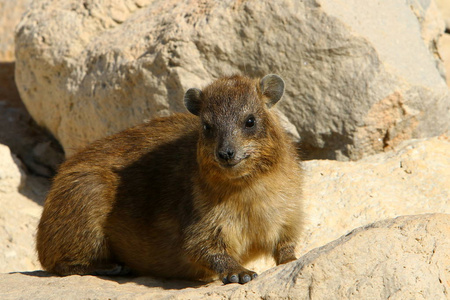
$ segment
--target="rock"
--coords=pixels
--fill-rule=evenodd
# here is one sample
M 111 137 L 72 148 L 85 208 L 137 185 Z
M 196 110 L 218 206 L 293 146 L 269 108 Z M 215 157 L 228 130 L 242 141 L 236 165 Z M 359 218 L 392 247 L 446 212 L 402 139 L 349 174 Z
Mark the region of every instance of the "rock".
M 443 62 L 444 62 L 445 70 L 446 74 L 448 74 L 447 79 L 447 85 L 449 85 L 450 87 L 450 34 L 444 34 L 439 41 L 439 53 L 441 54 Z
M 404 142 L 393 151 L 368 157 L 356 162 L 344 162 L 320 160 L 304 162 L 305 176 L 305 214 L 307 218 L 304 235 L 305 243 L 301 243 L 297 254 L 302 254 L 314 248 L 325 244 L 337 238 L 354 228 L 380 220 L 403 215 L 411 215 L 436 212 L 445 213 L 450 213 L 450 139 L 447 135 L 424 140 L 416 140 Z
M 10 151 L 8 147 L 0 144 L 0 194 L 19 190 L 23 184 L 24 181 L 23 178 L 25 176 L 25 172 L 18 167 L 19 161 Z
M 430 53 L 434 58 L 435 64 L 442 78 L 446 78 L 446 74 L 444 64 L 438 48 L 439 41 L 445 30 L 445 22 L 442 18 L 441 13 L 439 8 L 434 0 L 421 0 L 423 1 L 407 0 L 410 7 L 416 16 L 420 24 L 421 34 L 422 38 L 427 46 Z
M 268 73 L 278 73 L 287 81 L 285 101 L 279 107 L 297 128 L 306 151 L 316 158 L 356 159 L 385 150 L 405 140 L 438 135 L 449 130 L 450 94 L 441 74 L 434 43 L 442 32 L 433 2 L 393 0 L 380 5 L 376 2 L 324 0 L 293 1 L 204 1 L 199 6 L 197 1 L 115 1 L 97 2 L 43 0 L 34 2 L 18 26 L 16 38 L 16 78 L 21 96 L 32 116 L 60 141 L 68 155 L 89 142 L 151 118 L 185 110 L 182 103 L 184 91 L 190 87 L 200 87 L 223 74 L 242 72 L 254 76 L 261 76 Z
M 224 286 L 217 282 L 201 286 L 193 282 L 157 280 L 152 278 L 140 277 L 136 278 L 79 276 L 53 277 L 44 272 L 30 272 L 7 274 L 0 274 L 0 295 L 2 299 L 58 299 L 63 298 L 78 299 L 91 298 L 146 299 L 152 298 L 165 299 L 252 299 L 417 299 L 446 299 L 450 284 L 450 273 L 447 266 L 450 262 L 450 215 L 440 214 L 406 216 L 379 222 L 359 228 L 333 242 L 313 250 L 294 262 L 271 269 L 262 274 L 255 280 L 245 285 L 233 284 Z
M 61 147 L 54 138 L 53 138 L 45 131 L 38 127 L 24 107 L 19 97 L 15 99 L 7 97 L 5 100 L 0 100 L 0 144 L 7 145 L 10 149 L 24 164 L 28 172 L 49 178 L 54 175 L 58 166 L 64 160 L 64 154 Z
M 36 270 L 41 269 L 40 263 L 38 262 L 35 249 L 35 235 L 38 222 L 43 208 L 35 202 L 18 192 L 10 193 L 0 193 L 0 243 L 3 247 L 0 247 L 0 273 L 18 271 Z
M 14 98 L 19 99 L 17 90 L 14 83 L 14 53 L 15 45 L 14 47 L 15 27 L 19 22 L 21 17 L 31 0 L 19 0 L 15 1 L 5 0 L 0 0 L 0 101 L 4 100 L 4 98 Z
M 449 32 L 450 30 L 450 2 L 446 0 L 435 0 L 436 3 L 441 13 L 444 20 L 445 20 L 446 28 Z
M 31 270 L 41 268 L 36 258 L 34 247 L 34 236 L 38 220 L 42 211 L 42 207 L 20 193 L 19 190 L 27 194 L 32 194 L 32 191 L 24 191 L 24 182 L 30 178 L 26 177 L 24 172 L 18 165 L 22 164 L 10 152 L 8 147 L 0 144 L 0 245 L 0 272 L 6 272 L 16 270 Z
M 14 44 L 15 28 L 19 21 L 22 15 L 31 1 L 32 0 L 20 0 L 16 1 L 4 0 L 0 0 L 0 63 L 9 62 L 14 61 Z
M 0 0 L 0 144 L 7 145 L 10 149 L 26 166 L 29 171 L 35 174 L 50 177 L 54 175 L 57 166 L 62 161 L 64 156 L 61 148 L 47 133 L 37 126 L 23 104 L 16 86 L 14 76 L 15 65 L 14 58 L 14 35 L 15 27 L 31 1 L 27 0 L 12 1 L 6 0 Z M 38 157 L 38 152 L 42 150 L 46 144 L 45 158 Z
M 53 175 L 57 164 L 55 160 L 62 161 L 62 152 L 52 144 L 51 139 L 36 126 L 22 103 L 14 81 L 14 35 L 15 27 L 31 1 L 27 0 L 10 1 L 6 0 L 0 0 L 0 246 L 0 272 L 40 269 L 40 265 L 35 255 L 34 237 L 37 225 L 42 209 L 41 205 L 48 189 L 48 182 L 27 172 L 49 176 Z M 40 151 L 46 151 L 45 156 L 41 156 Z M 38 160 L 39 156 L 43 160 Z

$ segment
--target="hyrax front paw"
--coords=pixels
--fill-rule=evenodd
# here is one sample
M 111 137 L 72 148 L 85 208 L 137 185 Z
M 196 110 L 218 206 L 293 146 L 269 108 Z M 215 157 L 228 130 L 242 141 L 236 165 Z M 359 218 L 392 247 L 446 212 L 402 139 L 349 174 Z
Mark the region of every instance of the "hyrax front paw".
M 225 284 L 234 283 L 238 283 L 243 284 L 248 282 L 254 279 L 258 276 L 255 272 L 245 269 L 241 269 L 243 270 L 232 271 L 234 272 L 229 272 L 228 274 L 224 274 L 222 278 L 222 282 Z

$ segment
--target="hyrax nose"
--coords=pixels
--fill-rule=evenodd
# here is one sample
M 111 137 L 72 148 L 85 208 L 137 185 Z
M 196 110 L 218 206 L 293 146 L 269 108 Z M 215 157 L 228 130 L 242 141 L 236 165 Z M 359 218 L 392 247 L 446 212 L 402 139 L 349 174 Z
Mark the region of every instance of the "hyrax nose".
M 219 150 L 218 152 L 218 156 L 220 160 L 224 161 L 228 162 L 227 161 L 231 160 L 235 157 L 235 153 L 234 149 L 229 149 L 229 148 L 227 149 Z

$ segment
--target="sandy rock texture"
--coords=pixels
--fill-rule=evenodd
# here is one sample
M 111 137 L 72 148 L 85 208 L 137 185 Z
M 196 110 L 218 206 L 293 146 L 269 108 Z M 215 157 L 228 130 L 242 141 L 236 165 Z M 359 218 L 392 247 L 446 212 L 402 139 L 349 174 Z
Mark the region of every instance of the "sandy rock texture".
M 359 228 L 333 242 L 313 250 L 294 262 L 271 269 L 262 274 L 255 280 L 245 285 L 234 284 L 223 286 L 217 282 L 204 286 L 196 286 L 194 282 L 159 281 L 149 278 L 119 278 L 84 276 L 52 277 L 40 271 L 6 274 L 0 274 L 0 295 L 2 299 L 58 299 L 62 298 L 79 299 L 91 298 L 128 299 L 205 299 L 300 299 L 447 299 L 450 286 L 450 272 L 448 268 L 450 261 L 450 215 L 442 214 L 407 216 L 382 221 Z
M 448 74 L 447 79 L 447 83 L 450 87 L 450 34 L 444 34 L 439 41 L 439 51 L 441 54 L 444 63 L 445 69 L 446 74 Z
M 0 158 L 1 156 L 0 165 L 0 193 L 6 193 L 17 190 L 21 187 L 22 183 L 22 176 L 26 175 L 21 171 L 17 165 L 17 164 L 21 163 L 13 155 L 8 147 L 0 144 Z
M 437 0 L 435 1 L 444 20 L 446 25 L 446 29 L 445 33 L 439 40 L 439 44 L 438 46 L 440 55 L 441 55 L 445 67 L 445 71 L 447 75 L 447 83 L 450 87 L 450 1 L 444 0 Z
M 3 273 L 16 271 L 37 270 L 41 269 L 40 263 L 38 262 L 35 249 L 35 243 L 34 239 L 38 222 L 43 208 L 40 205 L 21 193 L 0 193 L 0 273 Z
M 16 1 L 0 0 L 0 63 L 9 62 L 14 61 L 14 49 L 15 27 L 29 4 L 32 0 L 18 0 Z
M 403 142 L 393 151 L 368 157 L 356 162 L 344 162 L 320 160 L 303 162 L 305 173 L 305 203 L 307 215 L 307 221 L 305 231 L 305 239 L 310 242 L 297 250 L 302 253 L 331 241 L 354 228 L 380 220 L 403 215 L 411 215 L 437 212 L 450 214 L 450 139 L 447 135 L 424 140 L 415 140 Z
M 446 25 L 446 29 L 450 32 L 450 2 L 446 0 L 435 0 L 436 3 L 441 13 Z
M 34 247 L 34 237 L 37 225 L 42 209 L 38 202 L 42 203 L 44 193 L 45 185 L 40 185 L 33 176 L 27 176 L 21 166 L 21 162 L 12 154 L 7 146 L 0 144 L 0 253 L 0 273 L 21 270 L 28 270 L 39 269 L 40 266 L 36 258 Z M 27 187 L 29 191 L 22 191 Z M 36 202 L 30 199 L 38 200 Z
M 450 95 L 443 76 L 443 68 L 436 49 L 437 41 L 445 28 L 433 2 L 394 0 L 381 3 L 374 1 L 294 0 L 272 1 L 192 1 L 159 0 L 149 1 L 68 1 L 44 0 L 34 2 L 17 27 L 16 42 L 16 79 L 22 99 L 37 122 L 48 128 L 61 143 L 68 155 L 87 143 L 140 122 L 145 119 L 185 110 L 182 104 L 183 94 L 188 87 L 201 87 L 220 75 L 238 72 L 256 76 L 278 72 L 286 81 L 285 101 L 279 107 L 296 127 L 310 156 L 342 160 L 355 159 L 390 148 L 404 140 L 439 135 L 449 129 Z
M 434 60 L 441 77 L 446 78 L 445 68 L 444 65 L 438 44 L 440 39 L 444 34 L 446 28 L 445 21 L 442 17 L 442 11 L 434 0 L 424 0 L 420 1 L 412 0 L 406 0 L 407 3 L 419 22 L 420 26 L 420 34 Z

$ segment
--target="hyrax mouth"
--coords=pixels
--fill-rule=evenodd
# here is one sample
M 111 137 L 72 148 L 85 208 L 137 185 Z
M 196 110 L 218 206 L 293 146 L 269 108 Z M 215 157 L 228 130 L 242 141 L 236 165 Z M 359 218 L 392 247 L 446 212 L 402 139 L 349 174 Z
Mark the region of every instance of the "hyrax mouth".
M 251 155 L 245 155 L 242 157 L 235 157 L 226 159 L 222 158 L 220 158 L 217 154 L 216 159 L 217 163 L 223 168 L 227 169 L 231 169 L 238 166 L 242 164 L 244 160 L 245 160 Z
M 220 162 L 219 163 L 219 164 L 221 167 L 230 169 L 238 165 L 243 160 L 232 160 L 234 161 Z

